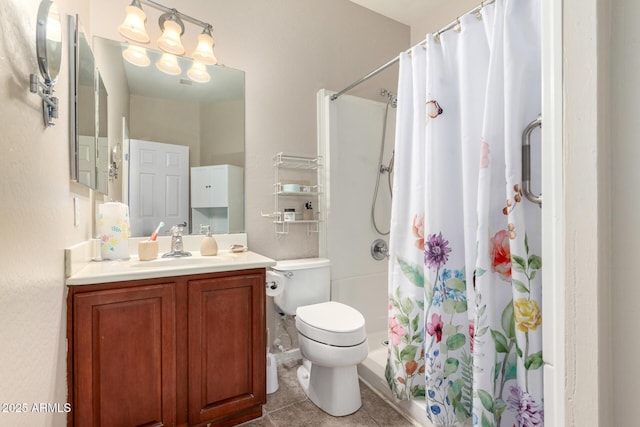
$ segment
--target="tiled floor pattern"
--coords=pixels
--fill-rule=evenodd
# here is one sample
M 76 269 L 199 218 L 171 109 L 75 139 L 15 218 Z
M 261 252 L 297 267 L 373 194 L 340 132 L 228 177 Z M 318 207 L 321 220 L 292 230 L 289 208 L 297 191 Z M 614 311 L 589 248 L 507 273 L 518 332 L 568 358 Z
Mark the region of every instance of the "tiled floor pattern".
M 340 426 L 353 427 L 357 426 L 370 427 L 412 427 L 412 423 L 408 421 L 376 394 L 361 382 L 361 396 L 363 405 L 356 413 L 343 417 L 332 417 L 318 408 L 308 399 L 299 385 L 296 376 L 298 364 L 290 363 L 278 366 L 279 388 L 276 392 L 267 396 L 267 403 L 263 409 L 263 416 L 258 419 L 242 424 L 243 427 L 299 427 L 306 426 L 313 427 L 320 426 L 327 427 Z

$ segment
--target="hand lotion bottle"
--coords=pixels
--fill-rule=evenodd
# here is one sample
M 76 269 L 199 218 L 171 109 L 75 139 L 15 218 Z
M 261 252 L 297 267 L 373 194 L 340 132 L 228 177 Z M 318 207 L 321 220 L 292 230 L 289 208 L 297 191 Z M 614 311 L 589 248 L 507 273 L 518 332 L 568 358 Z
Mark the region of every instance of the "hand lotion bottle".
M 206 235 L 203 239 L 200 246 L 200 252 L 202 256 L 213 256 L 217 255 L 218 251 L 218 247 L 217 242 L 213 236 L 212 236 L 210 224 L 205 226 L 201 225 L 200 230 L 206 229 Z

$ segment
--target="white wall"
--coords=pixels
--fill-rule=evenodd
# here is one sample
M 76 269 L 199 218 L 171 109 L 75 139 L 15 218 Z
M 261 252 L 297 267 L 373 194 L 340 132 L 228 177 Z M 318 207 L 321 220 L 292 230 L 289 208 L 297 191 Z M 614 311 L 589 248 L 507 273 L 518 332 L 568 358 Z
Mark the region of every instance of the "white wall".
M 244 167 L 244 151 L 238 151 L 238 147 L 244 147 L 245 135 L 245 101 L 235 99 L 205 104 L 201 104 L 200 113 L 200 136 L 201 140 L 200 155 L 201 165 L 228 164 Z
M 174 100 L 170 102 L 159 102 L 157 98 L 138 95 L 130 95 L 130 113 L 129 132 L 130 138 L 162 143 L 189 146 L 189 166 L 200 166 L 200 135 L 200 104 L 196 102 L 180 100 Z
M 29 92 L 29 73 L 38 73 L 35 50 L 35 28 L 39 0 L 3 0 L 0 4 L 0 125 L 2 132 L 0 139 L 0 167 L 3 177 L 0 181 L 0 222 L 3 232 L 0 256 L 0 402 L 49 403 L 64 403 L 66 399 L 66 314 L 64 276 L 64 247 L 90 237 L 91 198 L 89 190 L 69 181 L 68 72 L 67 13 L 88 14 L 88 4 L 77 0 L 56 0 L 61 15 L 64 45 L 62 67 L 55 94 L 60 98 L 60 117 L 53 128 L 44 129 L 40 98 Z M 10 414 L 0 413 L 0 425 L 15 426 L 65 426 L 65 415 L 53 413 Z M 82 210 L 79 227 L 73 227 L 73 196 L 79 199 Z

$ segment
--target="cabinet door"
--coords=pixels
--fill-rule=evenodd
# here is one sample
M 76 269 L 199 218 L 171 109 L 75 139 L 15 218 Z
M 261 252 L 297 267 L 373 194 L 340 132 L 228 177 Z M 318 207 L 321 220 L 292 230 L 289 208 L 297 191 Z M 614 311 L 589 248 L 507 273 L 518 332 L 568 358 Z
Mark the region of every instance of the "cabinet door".
M 193 208 L 214 207 L 223 207 L 228 205 L 228 184 L 227 167 L 223 165 L 217 166 L 195 167 L 191 169 L 191 195 Z
M 73 418 L 75 426 L 137 426 L 142 425 L 167 426 L 176 425 L 176 355 L 175 332 L 175 288 L 173 282 L 132 288 L 113 289 L 81 293 L 73 295 L 74 325 L 73 357 L 74 375 L 74 391 Z
M 195 424 L 221 420 L 231 416 L 241 416 L 251 413 L 253 417 L 261 415 L 261 407 L 266 401 L 266 354 L 264 296 L 264 273 L 257 273 L 190 281 L 188 285 L 189 316 L 188 321 L 188 349 L 189 369 L 188 378 L 189 424 Z

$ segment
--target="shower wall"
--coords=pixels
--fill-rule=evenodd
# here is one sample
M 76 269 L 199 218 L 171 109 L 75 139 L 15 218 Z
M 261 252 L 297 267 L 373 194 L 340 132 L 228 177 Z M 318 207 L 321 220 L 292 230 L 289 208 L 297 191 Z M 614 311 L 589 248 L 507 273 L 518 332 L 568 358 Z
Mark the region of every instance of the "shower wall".
M 324 193 L 320 200 L 321 208 L 325 220 L 321 225 L 319 256 L 330 258 L 332 264 L 331 281 L 331 299 L 353 306 L 364 315 L 368 333 L 385 332 L 387 327 L 387 260 L 375 261 L 370 254 L 370 246 L 375 239 L 382 238 L 388 242 L 388 236 L 380 236 L 371 224 L 371 208 L 378 171 L 384 115 L 387 97 L 380 97 L 383 103 L 344 94 L 334 101 L 328 99 L 333 92 L 322 90 L 318 92 L 318 154 L 324 157 L 325 163 Z M 389 230 L 391 202 L 387 173 L 381 176 L 376 207 L 376 218 L 379 229 L 384 232 Z M 383 163 L 388 164 L 393 149 L 395 129 L 395 109 L 389 107 Z

